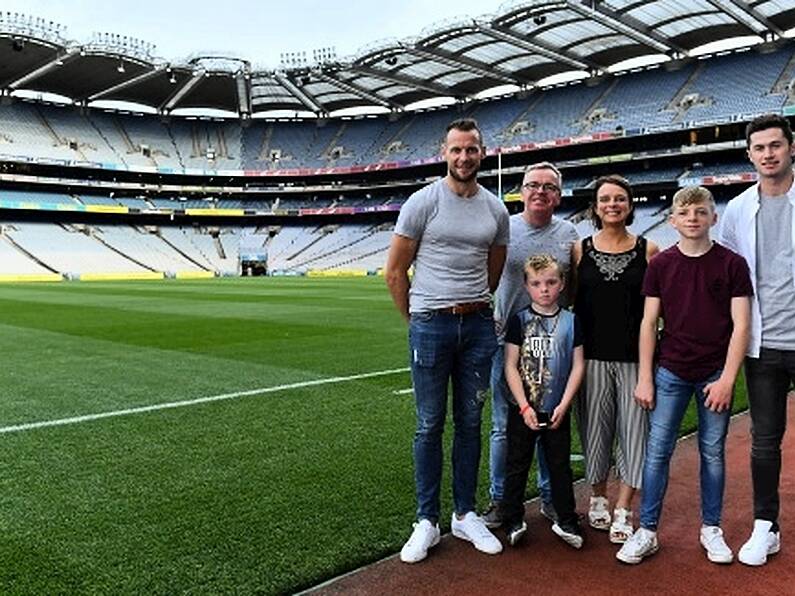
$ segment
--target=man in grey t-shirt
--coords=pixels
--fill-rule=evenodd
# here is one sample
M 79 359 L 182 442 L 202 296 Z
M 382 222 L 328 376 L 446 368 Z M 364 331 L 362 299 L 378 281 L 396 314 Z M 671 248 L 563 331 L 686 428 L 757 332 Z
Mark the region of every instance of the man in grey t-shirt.
M 496 294 L 495 318 L 501 344 L 505 325 L 516 312 L 529 305 L 530 301 L 524 282 L 524 264 L 529 256 L 544 253 L 549 254 L 557 260 L 565 277 L 569 277 L 572 248 L 579 238 L 574 225 L 552 214 L 561 201 L 561 175 L 559 170 L 548 161 L 529 165 L 525 172 L 521 189 L 524 211 L 510 217 L 510 243 L 508 247 L 506 261 Z M 507 447 L 507 423 L 510 391 L 506 385 L 504 373 L 504 357 L 501 345 L 494 357 L 491 375 L 492 402 L 492 428 L 490 436 L 490 489 L 491 503 L 483 518 L 489 527 L 498 527 L 502 522 L 500 506 L 503 496 Z M 554 519 L 546 462 L 539 442 L 537 446 L 538 482 L 542 498 L 542 513 Z M 571 285 L 567 278 L 566 291 L 561 296 L 562 306 L 569 306 Z
M 488 554 L 501 553 L 502 545 L 475 513 L 475 499 L 480 453 L 481 412 L 488 389 L 491 360 L 497 345 L 490 299 L 502 272 L 509 236 L 509 217 L 503 202 L 477 183 L 477 173 L 485 151 L 476 121 L 462 118 L 449 124 L 442 150 L 448 169 L 446 177 L 415 192 L 401 208 L 388 256 L 385 275 L 394 304 L 409 323 L 409 345 L 417 418 L 414 446 L 417 522 L 401 553 L 401 560 L 410 564 L 424 559 L 429 548 L 439 543 L 440 490 L 442 466 L 442 435 L 446 416 L 448 383 L 452 380 L 454 433 L 453 446 L 453 497 L 455 510 L 451 522 L 453 536 L 472 542 L 477 549 Z M 410 283 L 408 270 L 414 264 L 414 276 Z
M 795 262 L 792 252 L 795 241 L 795 223 L 792 218 L 795 205 L 795 188 L 793 172 L 793 134 L 787 118 L 771 114 L 755 118 L 746 129 L 747 153 L 758 174 L 758 183 L 729 202 L 721 220 L 719 242 L 743 256 L 748 264 L 754 289 L 752 304 L 751 335 L 745 363 L 745 373 L 752 426 L 751 462 L 754 506 L 754 527 L 750 538 L 739 551 L 738 558 L 743 563 L 756 566 L 765 564 L 768 556 L 780 550 L 779 503 L 779 481 L 781 469 L 781 448 L 786 422 L 787 395 L 795 379 Z

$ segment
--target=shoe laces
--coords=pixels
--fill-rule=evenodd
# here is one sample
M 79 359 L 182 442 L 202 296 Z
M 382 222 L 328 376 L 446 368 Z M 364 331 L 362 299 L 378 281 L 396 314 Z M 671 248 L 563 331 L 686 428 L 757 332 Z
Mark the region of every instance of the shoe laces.
M 489 529 L 485 525 L 479 517 L 472 517 L 464 521 L 466 525 L 468 531 L 471 531 L 477 534 L 479 538 L 487 539 L 493 536 Z
M 703 533 L 705 540 L 710 543 L 716 540 L 721 539 L 722 541 L 723 531 L 718 527 L 714 526 L 712 527 L 704 528 Z
M 417 543 L 422 542 L 426 537 L 433 529 L 433 525 L 430 525 L 428 530 L 421 527 L 421 522 L 413 522 L 413 531 L 408 541 L 409 544 L 413 545 Z
M 655 535 L 654 533 L 644 528 L 640 528 L 637 532 L 634 533 L 628 538 L 627 543 L 637 544 L 638 547 L 643 548 L 653 543 Z

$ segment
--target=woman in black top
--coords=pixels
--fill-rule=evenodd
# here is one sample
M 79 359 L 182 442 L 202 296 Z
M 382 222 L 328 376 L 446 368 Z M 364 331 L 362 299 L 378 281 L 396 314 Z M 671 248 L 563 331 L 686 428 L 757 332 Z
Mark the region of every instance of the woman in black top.
M 639 329 L 643 311 L 642 283 L 648 260 L 659 251 L 654 243 L 630 233 L 627 227 L 633 220 L 632 188 L 623 177 L 607 175 L 597 180 L 591 208 L 592 220 L 598 231 L 575 246 L 574 257 L 576 265 L 577 287 L 574 309 L 582 325 L 586 363 L 585 380 L 581 389 L 578 411 L 580 432 L 586 463 L 586 478 L 592 486 L 588 523 L 595 528 L 610 531 L 610 542 L 622 543 L 633 533 L 631 503 L 635 491 L 641 487 L 642 471 L 648 425 L 646 413 L 634 399 L 634 390 L 637 382 Z M 614 441 L 616 445 L 615 461 L 620 487 L 612 518 L 605 493 Z

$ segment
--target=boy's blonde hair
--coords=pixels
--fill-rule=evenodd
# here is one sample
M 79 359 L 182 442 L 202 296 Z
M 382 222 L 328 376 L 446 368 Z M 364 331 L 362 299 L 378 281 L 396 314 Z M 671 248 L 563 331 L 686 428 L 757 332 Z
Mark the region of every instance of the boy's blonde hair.
M 537 273 L 553 267 L 562 281 L 564 278 L 563 270 L 557 260 L 550 254 L 543 253 L 541 254 L 532 255 L 525 261 L 524 268 L 524 277 L 526 282 L 529 273 Z
M 675 209 L 692 205 L 707 203 L 714 213 L 716 206 L 712 193 L 707 188 L 700 186 L 687 186 L 676 192 L 672 200 L 672 208 Z

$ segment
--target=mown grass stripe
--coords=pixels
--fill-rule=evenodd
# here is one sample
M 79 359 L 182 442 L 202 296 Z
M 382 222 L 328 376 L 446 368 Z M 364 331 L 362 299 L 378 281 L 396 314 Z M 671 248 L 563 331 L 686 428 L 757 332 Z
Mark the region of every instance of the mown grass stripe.
M 19 424 L 0 428 L 0 434 L 26 431 L 49 427 L 61 426 L 98 420 L 107 418 L 118 417 L 189 406 L 289 390 L 329 384 L 335 384 L 350 381 L 391 375 L 410 371 L 408 367 L 341 376 L 279 385 L 249 390 L 226 393 L 187 400 L 150 405 L 58 419 Z

